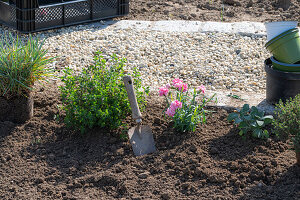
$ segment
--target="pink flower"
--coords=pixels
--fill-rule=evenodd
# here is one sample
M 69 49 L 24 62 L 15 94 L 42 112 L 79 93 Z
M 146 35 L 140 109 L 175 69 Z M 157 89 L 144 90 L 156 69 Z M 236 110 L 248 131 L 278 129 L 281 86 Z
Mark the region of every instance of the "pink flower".
M 203 85 L 202 85 L 197 88 L 197 92 L 198 91 L 202 90 L 200 91 L 204 94 L 206 90 L 205 86 Z
M 180 79 L 176 78 L 173 80 L 173 85 L 176 87 L 175 85 L 178 84 L 182 84 L 184 82 Z
M 188 89 L 188 84 L 184 83 L 186 84 L 183 84 L 183 92 L 186 92 Z
M 168 82 L 168 85 L 167 83 L 165 87 L 168 89 L 172 88 L 171 87 L 171 86 Z
M 182 102 L 181 102 L 177 100 L 174 101 L 170 103 L 172 104 L 169 106 L 175 110 L 179 108 L 182 108 Z
M 169 107 L 166 112 L 167 115 L 171 117 L 173 117 L 175 114 L 175 109 L 173 107 Z
M 179 91 L 186 92 L 188 88 L 188 85 L 185 83 L 177 83 L 174 85 L 177 89 L 178 88 Z
M 168 88 L 164 87 L 160 87 L 159 90 L 159 96 L 163 96 L 163 95 L 167 96 L 169 91 Z

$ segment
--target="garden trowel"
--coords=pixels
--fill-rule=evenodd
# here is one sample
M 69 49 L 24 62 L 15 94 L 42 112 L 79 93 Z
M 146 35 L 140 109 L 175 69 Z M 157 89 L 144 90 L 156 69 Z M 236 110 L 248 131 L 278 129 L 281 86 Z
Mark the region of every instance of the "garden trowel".
M 132 111 L 132 115 L 133 119 L 137 121 L 137 125 L 136 127 L 132 127 L 128 132 L 129 138 L 135 155 L 138 156 L 150 153 L 157 151 L 156 150 L 155 144 L 151 128 L 149 126 L 141 125 L 142 120 L 142 116 L 140 112 L 139 107 L 137 103 L 136 97 L 133 86 L 133 82 L 131 76 L 124 76 L 123 79 L 125 85 L 129 100 Z

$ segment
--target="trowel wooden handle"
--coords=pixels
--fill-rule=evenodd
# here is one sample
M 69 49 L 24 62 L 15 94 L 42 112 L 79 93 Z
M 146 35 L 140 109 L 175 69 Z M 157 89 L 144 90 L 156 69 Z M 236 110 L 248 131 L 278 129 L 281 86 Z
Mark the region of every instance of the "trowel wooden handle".
M 142 116 L 139 109 L 136 97 L 134 90 L 133 84 L 133 80 L 132 80 L 131 76 L 124 76 L 123 79 L 128 96 L 130 104 L 132 111 L 132 117 L 138 121 L 136 122 L 141 122 Z

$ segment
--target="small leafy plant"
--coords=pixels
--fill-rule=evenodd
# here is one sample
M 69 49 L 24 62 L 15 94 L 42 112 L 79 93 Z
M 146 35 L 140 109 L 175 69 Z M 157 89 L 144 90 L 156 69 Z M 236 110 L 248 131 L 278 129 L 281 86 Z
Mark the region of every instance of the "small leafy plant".
M 77 74 L 68 67 L 64 72 L 64 76 L 60 77 L 64 85 L 60 87 L 63 105 L 62 109 L 67 113 L 64 120 L 68 127 L 73 127 L 80 130 L 83 133 L 95 126 L 104 127 L 111 129 L 115 129 L 121 125 L 123 119 L 130 113 L 130 106 L 124 84 L 122 78 L 125 72 L 123 68 L 125 66 L 126 58 L 119 58 L 114 54 L 108 59 L 104 59 L 100 52 L 96 52 L 94 59 L 94 64 L 83 69 L 81 73 Z M 138 103 L 142 110 L 146 105 L 145 94 L 148 94 L 148 89 L 141 90 L 142 88 L 140 74 L 135 68 L 132 75 L 134 82 L 134 86 Z
M 36 81 L 45 81 L 48 76 L 52 73 L 50 69 L 45 66 L 54 59 L 46 56 L 47 51 L 42 48 L 44 41 L 40 42 L 38 39 L 34 39 L 30 36 L 27 42 L 28 43 L 22 42 L 18 37 L 14 38 L 11 34 L 2 36 L 0 43 L 0 96 L 6 97 L 8 99 L 13 96 L 26 95 L 29 91 L 33 89 L 32 87 Z
M 291 139 L 293 142 L 294 147 L 296 151 L 296 152 L 300 152 L 300 94 L 299 94 L 293 99 L 291 98 L 284 103 L 281 99 L 278 104 L 276 104 L 275 110 L 275 114 L 276 118 L 273 122 L 274 131 L 276 135 L 280 137 L 282 139 Z
M 209 98 L 204 95 L 205 91 L 205 87 L 202 85 L 197 88 L 199 89 L 194 89 L 193 92 L 192 97 L 189 96 L 188 91 L 188 85 L 179 79 L 174 79 L 172 85 L 168 84 L 166 86 L 159 89 L 159 96 L 165 96 L 167 107 L 165 113 L 167 115 L 171 118 L 174 123 L 174 127 L 177 131 L 184 132 L 195 131 L 198 124 L 206 122 L 206 114 L 209 112 L 205 110 L 205 106 L 206 106 L 208 102 L 212 101 L 215 95 Z M 174 92 L 172 95 L 172 91 Z
M 273 119 L 273 116 L 271 115 L 264 116 L 264 112 L 263 111 L 259 111 L 255 106 L 251 106 L 251 110 L 248 104 L 244 104 L 241 110 L 237 112 L 230 113 L 227 118 L 227 120 L 231 122 L 232 120 L 237 125 L 240 130 L 239 135 L 243 136 L 244 137 L 248 132 L 252 133 L 252 136 L 256 138 L 268 138 L 269 136 L 269 132 L 265 129 L 264 129 L 266 125 L 272 123 Z

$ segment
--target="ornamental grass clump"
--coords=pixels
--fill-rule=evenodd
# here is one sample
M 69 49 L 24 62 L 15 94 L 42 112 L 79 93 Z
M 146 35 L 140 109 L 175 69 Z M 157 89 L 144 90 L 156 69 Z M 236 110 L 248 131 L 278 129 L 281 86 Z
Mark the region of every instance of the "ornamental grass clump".
M 291 98 L 284 103 L 281 99 L 278 104 L 276 104 L 275 110 L 275 114 L 276 118 L 273 122 L 274 130 L 275 134 L 284 140 L 291 139 L 296 152 L 300 152 L 300 94 L 299 94 L 293 99 Z
M 47 66 L 48 63 L 52 62 L 53 58 L 50 58 L 46 56 L 47 51 L 42 48 L 44 41 L 40 42 L 39 39 L 34 39 L 30 36 L 26 42 L 21 41 L 18 37 L 14 38 L 11 34 L 2 36 L 0 43 L 0 95 L 8 99 L 11 97 L 16 96 L 27 95 L 33 88 L 34 83 L 37 81 L 44 81 L 51 74 L 51 70 Z
M 77 75 L 72 69 L 68 68 L 64 69 L 64 74 L 61 78 L 64 85 L 60 87 L 63 105 L 62 109 L 67 113 L 64 119 L 67 126 L 77 129 L 84 133 L 88 130 L 96 126 L 111 129 L 117 128 L 122 125 L 122 121 L 130 112 L 130 106 L 125 87 L 122 78 L 125 74 L 124 67 L 126 62 L 126 58 L 119 58 L 114 54 L 108 59 L 104 59 L 100 52 L 96 52 L 93 64 L 85 68 Z M 135 67 L 132 76 L 134 81 L 134 85 L 137 101 L 142 111 L 146 103 L 145 94 L 148 94 L 148 89 L 142 87 L 140 74 Z
M 171 118 L 174 123 L 174 127 L 177 131 L 182 132 L 194 132 L 199 123 L 206 123 L 206 115 L 208 111 L 204 109 L 208 102 L 212 101 L 215 95 L 209 98 L 205 96 L 205 86 L 201 85 L 196 89 L 194 89 L 192 95 L 189 95 L 188 84 L 184 83 L 181 79 L 174 79 L 172 85 L 168 84 L 164 87 L 159 88 L 159 95 L 165 97 L 167 105 L 165 112 L 166 115 Z

